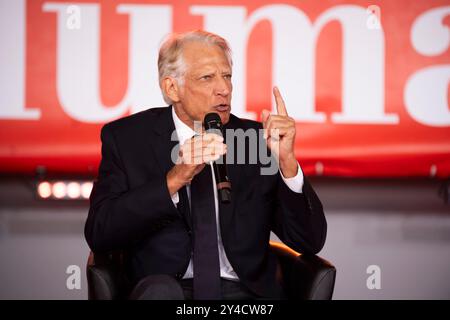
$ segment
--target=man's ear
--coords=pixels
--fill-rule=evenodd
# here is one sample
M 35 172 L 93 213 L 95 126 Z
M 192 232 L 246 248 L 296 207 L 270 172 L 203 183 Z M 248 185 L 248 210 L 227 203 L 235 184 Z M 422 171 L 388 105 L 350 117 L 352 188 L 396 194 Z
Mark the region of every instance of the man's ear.
M 180 101 L 179 90 L 178 82 L 177 82 L 175 78 L 169 77 L 167 77 L 163 79 L 162 85 L 165 95 L 175 103 Z

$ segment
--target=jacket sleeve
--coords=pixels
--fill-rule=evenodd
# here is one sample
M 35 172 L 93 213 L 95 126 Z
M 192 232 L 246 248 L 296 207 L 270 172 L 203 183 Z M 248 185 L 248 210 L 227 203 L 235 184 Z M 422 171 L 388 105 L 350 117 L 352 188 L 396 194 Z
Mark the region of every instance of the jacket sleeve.
M 304 177 L 304 181 L 302 193 L 296 193 L 289 189 L 278 173 L 277 178 L 277 187 L 274 212 L 272 224 L 272 231 L 287 245 L 298 252 L 316 254 L 322 249 L 325 243 L 327 229 L 327 225 L 322 205 L 320 200 L 306 177 Z
M 166 226 L 179 217 L 178 211 L 174 205 L 168 190 L 165 175 L 155 178 L 133 189 L 129 188 L 126 171 L 121 160 L 119 150 L 114 137 L 114 132 L 108 124 L 102 128 L 101 134 L 102 146 L 102 158 L 99 168 L 98 178 L 95 182 L 90 198 L 90 207 L 85 227 L 85 237 L 92 251 L 97 252 L 103 252 L 123 249 L 147 237 L 152 233 Z

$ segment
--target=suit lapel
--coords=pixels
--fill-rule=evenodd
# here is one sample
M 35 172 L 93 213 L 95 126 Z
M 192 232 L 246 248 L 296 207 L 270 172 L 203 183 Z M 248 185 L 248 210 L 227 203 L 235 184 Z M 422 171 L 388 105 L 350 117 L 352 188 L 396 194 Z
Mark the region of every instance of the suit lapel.
M 175 147 L 178 143 L 178 138 L 176 135 L 175 128 L 172 116 L 172 107 L 170 106 L 163 110 L 159 115 L 153 126 L 151 128 L 155 138 L 150 140 L 151 146 L 154 151 L 157 161 L 162 171 L 166 173 L 175 165 L 171 158 L 171 154 Z M 149 124 L 150 127 L 153 124 Z
M 158 119 L 152 129 L 153 133 L 155 134 L 155 138 L 150 140 L 152 148 L 155 152 L 155 156 L 162 172 L 167 173 L 174 165 L 179 148 L 178 144 L 179 144 L 178 137 L 176 134 L 175 127 L 172 115 L 172 106 L 170 106 L 161 112 Z M 179 197 L 179 202 L 177 206 L 180 212 L 183 216 L 186 224 L 191 228 L 192 228 L 191 216 L 187 194 L 185 186 L 178 191 Z M 174 158 L 172 161 L 172 153 Z

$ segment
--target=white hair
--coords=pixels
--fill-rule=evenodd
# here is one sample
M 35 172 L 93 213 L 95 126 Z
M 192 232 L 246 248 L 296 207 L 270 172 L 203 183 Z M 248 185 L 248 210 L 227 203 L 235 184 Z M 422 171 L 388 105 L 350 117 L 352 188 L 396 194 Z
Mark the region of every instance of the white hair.
M 184 83 L 184 76 L 186 69 L 186 65 L 183 59 L 182 51 L 184 46 L 187 42 L 199 42 L 211 45 L 215 45 L 222 49 L 231 67 L 232 64 L 231 50 L 226 40 L 218 35 L 202 30 L 193 31 L 179 34 L 175 33 L 169 34 L 165 39 L 160 47 L 158 59 L 159 84 L 163 95 L 164 101 L 169 104 L 173 103 L 170 98 L 166 96 L 162 84 L 163 80 L 167 77 L 171 77 L 175 78 L 181 87 Z

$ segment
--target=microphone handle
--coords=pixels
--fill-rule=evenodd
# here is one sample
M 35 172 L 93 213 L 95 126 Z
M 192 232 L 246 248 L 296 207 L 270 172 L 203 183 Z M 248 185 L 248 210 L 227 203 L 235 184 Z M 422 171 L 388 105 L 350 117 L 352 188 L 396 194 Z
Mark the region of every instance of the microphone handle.
M 231 201 L 231 184 L 227 176 L 226 169 L 224 162 L 223 160 L 221 164 L 217 164 L 215 160 L 213 163 L 213 168 L 216 179 L 219 200 L 223 203 L 230 203 Z

